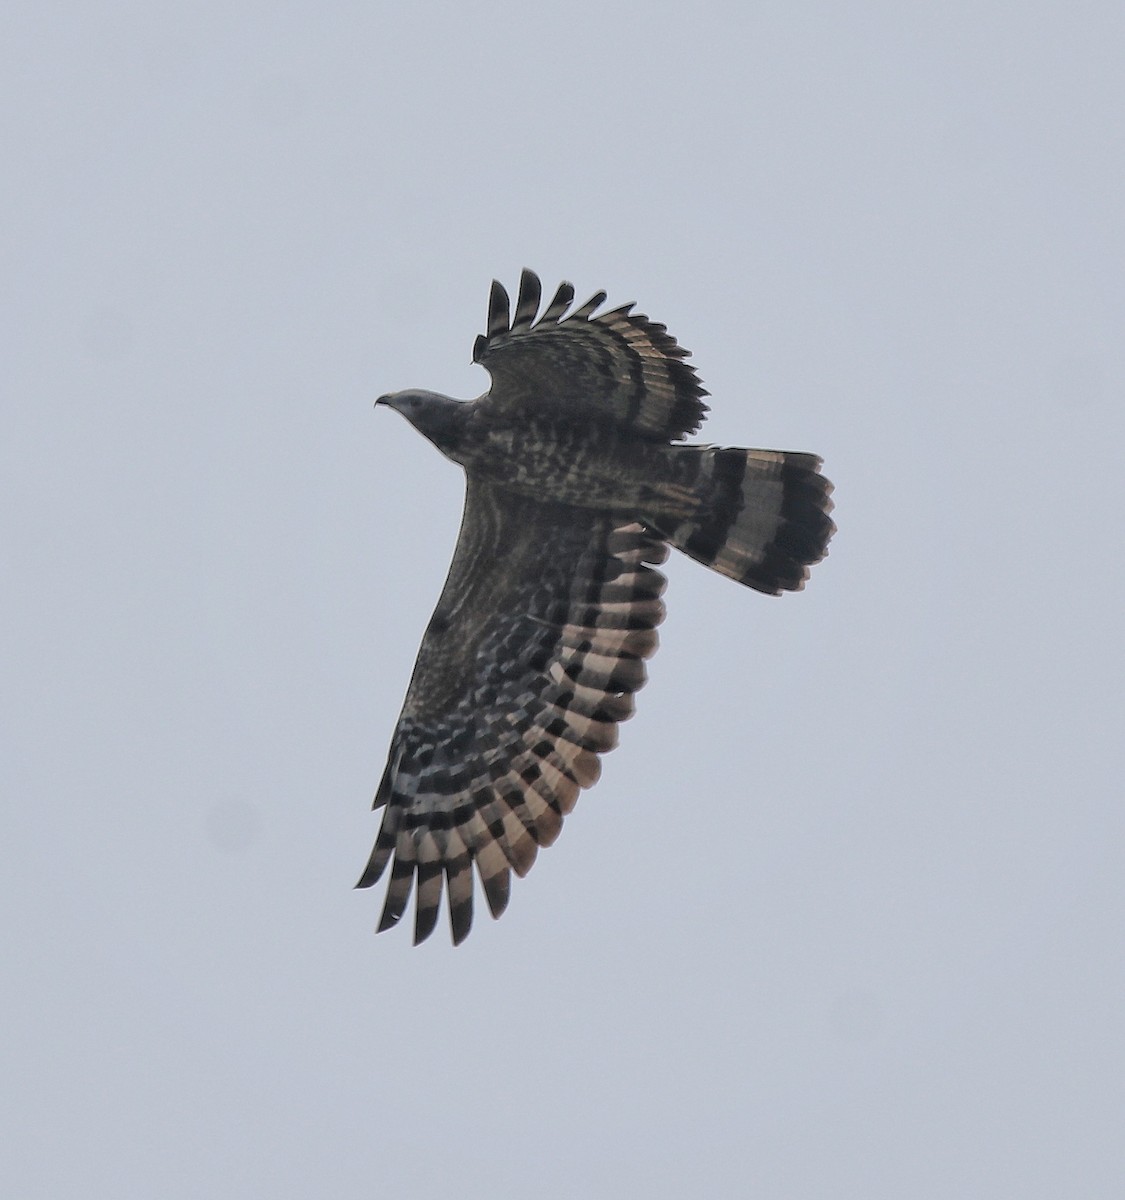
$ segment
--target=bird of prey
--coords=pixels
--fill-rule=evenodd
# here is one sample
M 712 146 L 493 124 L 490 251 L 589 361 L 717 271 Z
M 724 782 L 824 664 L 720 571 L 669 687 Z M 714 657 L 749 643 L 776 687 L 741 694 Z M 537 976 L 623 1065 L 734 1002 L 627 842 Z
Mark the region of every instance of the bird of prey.
M 377 402 L 400 413 L 467 474 L 463 519 L 448 578 L 424 636 L 373 807 L 385 809 L 373 852 L 357 887 L 373 886 L 391 864 L 379 932 L 400 922 L 416 882 L 414 941 L 428 938 L 436 925 L 444 883 L 454 944 L 462 942 L 472 926 L 475 869 L 493 918 L 508 905 L 511 872 L 524 876 L 541 848 L 554 842 L 581 789 L 597 781 L 601 755 L 617 745 L 619 723 L 631 716 L 664 612 L 662 564 L 670 547 L 766 595 L 800 589 L 833 534 L 829 485 L 814 454 L 683 444 L 700 426 L 709 408 L 688 354 L 666 330 L 628 305 L 600 313 L 604 291 L 568 313 L 575 289 L 564 281 L 541 315 L 539 277 L 524 269 L 513 314 L 503 285 L 492 282 L 486 334 L 477 338 L 472 357 L 491 374 L 491 390 L 467 403 L 420 389 L 383 395 Z

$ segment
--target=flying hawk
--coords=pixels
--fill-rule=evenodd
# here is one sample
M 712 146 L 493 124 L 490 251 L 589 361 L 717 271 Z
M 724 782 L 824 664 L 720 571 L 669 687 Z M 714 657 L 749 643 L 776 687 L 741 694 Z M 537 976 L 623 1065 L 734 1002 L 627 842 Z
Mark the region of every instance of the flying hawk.
M 473 863 L 493 918 L 508 906 L 511 871 L 523 877 L 541 848 L 554 842 L 581 789 L 598 780 L 601 754 L 613 748 L 646 676 L 644 661 L 656 650 L 668 545 L 763 594 L 800 589 L 832 536 L 830 486 L 813 454 L 676 444 L 698 430 L 708 410 L 696 371 L 667 329 L 625 306 L 595 315 L 607 296 L 602 291 L 568 314 L 575 289 L 563 282 L 539 319 L 541 281 L 525 269 L 513 315 L 502 284 L 492 283 L 486 334 L 477 338 L 472 357 L 491 374 L 491 390 L 467 403 L 427 391 L 411 390 L 380 396 L 467 473 L 464 517 L 447 581 L 424 637 L 373 807 L 385 809 L 373 852 L 357 887 L 371 887 L 392 864 L 379 932 L 399 922 L 417 880 L 414 941 L 422 941 L 435 929 L 444 881 L 454 944 L 467 937 L 473 917 Z

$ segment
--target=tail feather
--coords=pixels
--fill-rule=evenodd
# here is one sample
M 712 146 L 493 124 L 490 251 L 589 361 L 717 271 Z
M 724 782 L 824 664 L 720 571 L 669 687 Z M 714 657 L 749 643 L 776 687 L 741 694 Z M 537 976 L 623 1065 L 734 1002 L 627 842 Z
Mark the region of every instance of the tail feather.
M 707 447 L 675 447 L 677 457 L 695 453 L 693 490 L 699 502 L 699 511 L 690 518 L 657 525 L 672 544 L 692 558 L 752 588 L 770 594 L 802 589 L 811 566 L 823 558 L 836 525 L 830 520 L 832 484 L 819 473 L 821 461 L 817 456 L 803 453 Z

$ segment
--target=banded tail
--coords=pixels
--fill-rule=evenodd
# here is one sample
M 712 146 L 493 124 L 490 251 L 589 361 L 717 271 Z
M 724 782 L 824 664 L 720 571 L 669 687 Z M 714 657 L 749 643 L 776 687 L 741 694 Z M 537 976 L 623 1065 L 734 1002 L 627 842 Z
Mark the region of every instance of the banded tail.
M 823 558 L 836 525 L 830 520 L 832 484 L 818 471 L 822 460 L 813 454 L 731 448 L 674 447 L 678 470 L 685 470 L 701 507 L 700 513 L 680 522 L 657 522 L 658 527 L 670 543 L 693 559 L 767 595 L 803 588 L 810 566 Z M 684 456 L 696 454 L 695 463 Z

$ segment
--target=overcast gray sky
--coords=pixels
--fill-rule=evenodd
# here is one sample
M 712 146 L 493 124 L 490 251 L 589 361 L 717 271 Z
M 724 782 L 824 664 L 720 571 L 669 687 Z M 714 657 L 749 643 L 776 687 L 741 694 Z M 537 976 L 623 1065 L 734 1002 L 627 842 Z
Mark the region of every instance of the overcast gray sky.
M 1125 10 L 1115 3 L 603 5 L 11 3 L 0 14 L 3 433 L 0 443 L 4 980 L 0 1009 L 0 1184 L 6 1197 L 391 1197 L 1119 1197 L 1125 1184 L 1125 997 L 1121 523 Z M 462 476 L 374 396 L 413 385 L 471 397 L 487 380 L 468 360 L 494 275 L 514 286 L 521 266 L 647 311 L 690 347 L 712 397 L 709 441 L 820 452 L 836 485 L 838 538 L 804 594 L 771 601 L 677 557 L 660 651 L 620 747 L 496 924 L 484 918 L 455 952 L 444 929 L 416 950 L 406 929 L 375 938 L 380 895 L 351 891 L 378 826 L 369 807 L 421 633 L 441 587 L 460 516 Z

